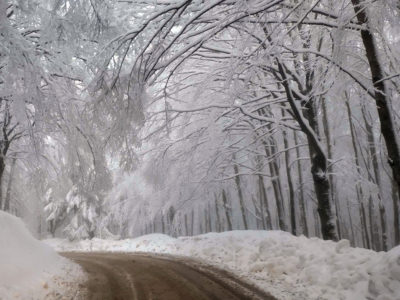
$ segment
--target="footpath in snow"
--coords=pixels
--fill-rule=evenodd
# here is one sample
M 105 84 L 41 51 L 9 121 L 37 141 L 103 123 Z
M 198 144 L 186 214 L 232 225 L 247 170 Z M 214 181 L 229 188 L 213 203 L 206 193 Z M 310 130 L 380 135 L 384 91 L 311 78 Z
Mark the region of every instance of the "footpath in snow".
M 191 237 L 174 238 L 160 234 L 152 234 L 133 239 L 115 241 L 96 239 L 71 243 L 67 241 L 54 239 L 45 241 L 56 249 L 62 251 L 103 251 L 126 252 L 144 252 L 169 254 L 194 258 L 219 267 L 229 269 L 234 273 L 266 290 L 279 299 L 358 300 L 400 300 L 400 247 L 395 248 L 388 252 L 376 252 L 359 248 L 352 248 L 347 240 L 343 240 L 337 243 L 330 241 L 324 241 L 316 238 L 296 237 L 288 233 L 279 231 L 232 231 L 221 233 L 212 233 Z
M 22 221 L 18 218 L 4 212 L 0 211 L 0 300 L 10 300 L 15 299 L 26 300 L 59 299 L 62 294 L 67 299 L 75 299 L 80 298 L 76 295 L 78 283 L 85 279 L 85 275 L 79 266 L 60 256 L 50 247 L 32 237 Z

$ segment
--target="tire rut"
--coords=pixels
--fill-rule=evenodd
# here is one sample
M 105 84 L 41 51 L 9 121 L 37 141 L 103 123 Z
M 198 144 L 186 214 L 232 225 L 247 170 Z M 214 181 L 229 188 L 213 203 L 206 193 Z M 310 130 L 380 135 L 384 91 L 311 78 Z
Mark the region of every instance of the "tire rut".
M 88 275 L 87 281 L 83 285 L 81 294 L 85 296 L 78 300 L 243 300 L 252 299 L 277 300 L 272 296 L 254 287 L 226 271 L 205 265 L 186 259 L 164 256 L 138 254 L 110 253 L 78 253 L 61 253 L 66 257 L 81 265 Z

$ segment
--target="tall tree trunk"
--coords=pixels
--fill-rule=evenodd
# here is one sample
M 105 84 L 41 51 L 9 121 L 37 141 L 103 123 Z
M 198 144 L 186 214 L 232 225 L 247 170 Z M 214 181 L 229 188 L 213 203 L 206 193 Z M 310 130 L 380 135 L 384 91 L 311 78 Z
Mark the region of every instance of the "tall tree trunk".
M 307 136 L 311 161 L 311 172 L 313 180 L 315 192 L 318 203 L 318 212 L 321 224 L 321 233 L 323 238 L 326 239 L 338 240 L 338 237 L 336 227 L 336 219 L 333 214 L 331 203 L 330 183 L 328 176 L 328 163 L 326 155 L 320 148 L 322 146 L 315 144 L 320 141 L 314 141 L 310 135 Z M 311 99 L 306 106 L 307 108 L 306 117 L 308 120 L 311 128 L 314 132 L 316 138 L 319 134 L 316 108 L 314 103 Z
M 230 214 L 230 206 L 227 199 L 225 190 L 223 188 L 222 193 L 222 197 L 224 209 L 225 210 L 225 214 L 227 222 L 227 229 L 228 231 L 232 231 L 232 224 Z
M 161 213 L 161 218 L 162 232 L 164 234 L 166 234 L 166 227 L 164 221 L 164 214 Z
M 3 206 L 0 206 L 1 209 L 4 205 L 4 210 L 6 210 L 5 207 L 5 203 L 3 203 L 3 192 L 2 194 L 3 188 L 3 178 L 5 167 L 4 157 L 0 153 L 0 204 Z M 9 206 L 7 209 L 8 212 L 9 208 Z
M 269 159 L 269 167 L 271 178 L 271 183 L 273 188 L 276 205 L 277 209 L 279 230 L 286 231 L 286 227 L 284 215 L 283 199 L 280 182 L 280 176 L 278 171 L 279 169 L 276 163 L 275 158 L 272 158 L 274 153 L 276 152 L 275 147 L 275 141 L 271 136 L 268 140 L 268 143 L 264 141 L 264 146 L 266 154 Z
M 394 246 L 396 246 L 400 244 L 400 224 L 399 219 L 400 213 L 399 206 L 400 198 L 400 194 L 397 188 L 396 184 L 392 178 L 392 191 L 393 207 L 394 227 Z
M 215 201 L 215 205 L 216 221 L 216 230 L 217 232 L 221 232 L 222 230 L 220 215 L 219 213 L 218 200 L 217 194 L 214 194 Z
M 13 158 L 11 164 L 11 166 L 9 178 L 7 186 L 6 197 L 5 196 L 4 209 L 5 211 L 9 211 L 10 209 L 11 196 L 12 184 L 14 176 L 15 167 L 16 163 L 16 158 Z M 3 176 L 0 176 L 0 181 L 2 177 Z
M 294 196 L 294 192 L 293 185 L 290 168 L 290 162 L 289 143 L 287 137 L 287 133 L 284 129 L 282 133 L 283 135 L 283 139 L 285 150 L 286 148 L 285 155 L 285 161 L 287 178 L 288 184 L 289 194 L 290 216 L 291 227 L 291 231 L 293 235 L 297 235 L 296 220 L 296 214 Z M 284 110 L 282 110 L 282 117 L 286 116 L 285 115 Z
M 272 227 L 271 212 L 267 196 L 266 189 L 263 177 L 260 174 L 258 177 L 259 192 L 260 196 L 261 209 L 263 224 L 263 229 L 269 229 L 269 230 L 273 229 Z
M 378 189 L 378 200 L 379 216 L 382 233 L 382 245 L 381 249 L 385 251 L 388 249 L 387 243 L 387 236 L 386 227 L 387 229 L 386 220 L 386 215 L 385 208 L 382 201 L 382 189 L 380 171 L 379 167 L 378 158 L 373 130 L 370 120 L 368 120 L 367 115 L 369 116 L 369 119 L 371 119 L 367 110 L 364 103 L 361 103 L 362 113 L 364 121 L 367 134 L 368 147 L 369 157 L 371 160 L 374 173 L 374 179 L 370 174 L 370 180 L 377 185 Z M 372 196 L 371 201 L 372 203 Z
M 211 208 L 209 200 L 207 203 L 207 208 L 208 220 L 208 224 L 209 232 L 212 232 L 213 231 L 212 227 L 212 223 Z
M 271 182 L 274 194 L 277 211 L 278 221 L 278 228 L 285 231 L 287 230 L 286 225 L 285 219 L 284 200 L 283 196 L 281 183 L 280 178 L 279 166 L 277 164 L 275 155 L 277 146 L 276 147 L 276 142 L 273 136 L 269 136 L 266 140 L 263 138 L 262 142 L 268 160 L 268 164 L 271 178 Z M 271 117 L 272 113 L 264 109 L 259 109 L 257 113 L 261 116 Z M 270 211 L 268 211 L 269 215 L 268 215 L 271 226 L 269 226 L 272 230 L 272 214 L 271 216 Z M 269 132 L 272 132 L 271 124 L 267 124 L 267 128 Z M 267 196 L 264 188 L 265 199 L 267 202 Z M 265 207 L 269 209 L 266 202 Z
M 210 230 L 208 226 L 209 225 L 208 218 L 207 208 L 204 208 L 203 213 L 204 211 L 204 227 L 205 233 L 210 232 Z
M 320 220 L 318 210 L 318 208 L 316 209 L 313 208 L 314 224 L 315 235 L 318 237 L 320 237 L 322 236 Z
M 371 243 L 372 249 L 378 251 L 380 250 L 378 227 L 376 223 L 375 212 L 374 205 L 372 196 L 370 194 L 369 199 L 368 208 L 370 228 Z
M 185 235 L 188 236 L 189 236 L 188 220 L 186 212 L 184 216 L 185 231 Z
M 255 212 L 254 213 L 256 221 L 256 229 L 264 229 L 263 226 L 264 226 L 263 221 L 262 215 L 261 208 L 258 204 L 254 196 L 251 196 Z
M 365 212 L 364 201 L 364 197 L 362 187 L 359 179 L 357 180 L 356 189 L 357 196 L 360 207 L 360 221 L 362 230 L 363 240 L 367 244 L 363 246 L 365 246 L 369 249 L 371 249 L 371 246 L 367 224 Z M 346 100 L 345 102 L 347 110 L 348 117 L 352 143 L 355 160 L 358 175 L 361 180 L 362 177 L 360 160 L 357 147 L 356 138 L 355 128 L 353 122 L 349 95 L 345 91 L 345 96 Z
M 392 110 L 389 96 L 389 92 L 386 86 L 385 76 L 381 61 L 380 63 L 377 44 L 373 34 L 370 30 L 368 16 L 367 8 L 362 4 L 360 0 L 352 0 L 355 12 L 359 23 L 365 26 L 361 31 L 361 36 L 365 49 L 368 62 L 370 67 L 370 71 L 372 76 L 372 80 L 375 91 L 374 92 L 376 105 L 380 122 L 381 132 L 385 141 L 388 154 L 388 162 L 392 169 L 394 179 L 400 191 L 400 148 L 397 135 L 398 135 L 392 114 Z
M 354 229 L 352 219 L 352 214 L 351 214 L 349 201 L 350 200 L 346 199 L 347 205 L 347 209 L 350 226 L 350 233 L 351 233 L 350 237 L 350 241 L 352 246 L 355 246 L 356 242 L 356 238 L 354 233 Z
M 332 200 L 335 206 L 336 216 L 336 223 L 338 234 L 339 240 L 342 236 L 340 224 L 340 213 L 339 202 L 336 193 L 336 188 L 333 173 L 333 166 L 329 164 L 328 169 L 331 195 Z M 329 122 L 326 104 L 326 99 L 322 99 L 322 109 L 324 136 L 325 134 L 327 149 L 328 159 L 332 160 L 333 158 L 332 145 L 332 141 L 330 131 Z
M 366 216 L 364 204 L 365 203 L 361 202 L 360 207 L 360 217 L 362 218 L 361 221 L 361 226 L 364 231 L 365 235 L 366 246 L 368 249 L 372 249 L 372 243 L 370 242 L 369 233 L 366 221 Z M 371 238 L 372 240 L 372 235 Z
M 238 195 L 240 208 L 242 216 L 242 219 L 245 231 L 246 230 L 248 230 L 248 224 L 246 214 L 246 209 L 245 205 L 242 191 L 240 178 L 238 165 L 237 165 L 235 161 L 236 159 L 235 154 L 233 154 L 233 158 L 234 164 L 233 166 L 235 175 L 235 181 L 237 188 Z
M 200 210 L 199 212 L 199 234 L 203 234 L 205 232 L 203 231 L 202 218 L 200 216 Z
M 303 177 L 301 165 L 299 143 L 297 135 L 297 133 L 295 130 L 294 134 L 294 138 L 296 146 L 297 165 L 299 180 L 299 202 L 301 213 L 301 220 L 303 232 L 304 235 L 308 237 L 309 233 L 307 221 L 307 213 L 303 187 Z
M 191 214 L 191 236 L 195 235 L 194 234 L 194 220 L 195 218 L 194 209 L 192 209 Z
M 262 229 L 272 229 L 272 224 L 270 211 L 268 199 L 264 182 L 263 177 L 260 173 L 257 177 L 258 177 L 258 189 L 260 213 L 262 225 Z M 255 158 L 256 165 L 259 172 L 263 171 L 262 157 L 260 155 L 256 155 Z M 258 115 L 263 115 L 263 110 L 258 110 Z M 255 130 L 256 134 L 256 137 L 255 142 L 257 142 L 257 138 L 260 136 L 257 134 L 257 130 Z
M 313 180 L 315 192 L 318 203 L 318 212 L 321 224 L 321 231 L 323 239 L 330 240 L 338 240 L 335 218 L 332 211 L 330 192 L 330 183 L 327 175 L 328 169 L 328 162 L 325 153 L 319 140 L 318 133 L 317 112 L 315 106 L 315 99 L 311 98 L 306 104 L 307 111 L 305 117 L 299 107 L 293 95 L 290 85 L 289 79 L 283 66 L 279 59 L 277 58 L 277 62 L 279 71 L 289 104 L 292 110 L 294 118 L 297 120 L 302 131 L 306 134 L 309 146 L 311 162 L 311 172 Z

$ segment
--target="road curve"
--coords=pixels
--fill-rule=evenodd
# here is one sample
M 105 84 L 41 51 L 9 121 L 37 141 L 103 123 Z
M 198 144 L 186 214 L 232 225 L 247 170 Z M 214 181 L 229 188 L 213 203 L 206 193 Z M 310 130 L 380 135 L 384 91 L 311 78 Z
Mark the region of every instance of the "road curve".
M 79 299 L 92 300 L 201 300 L 230 300 L 255 299 L 272 300 L 276 299 L 251 285 L 238 279 L 238 278 L 226 271 L 217 269 L 191 260 L 171 257 L 141 254 L 101 253 L 62 253 L 62 255 L 80 264 L 88 274 L 88 279 L 79 292 Z

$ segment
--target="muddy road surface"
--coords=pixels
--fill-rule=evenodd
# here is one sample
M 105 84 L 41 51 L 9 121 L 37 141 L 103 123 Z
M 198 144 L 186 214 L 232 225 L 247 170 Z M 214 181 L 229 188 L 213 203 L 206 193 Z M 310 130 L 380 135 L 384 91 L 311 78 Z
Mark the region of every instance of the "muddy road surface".
M 88 274 L 88 280 L 83 284 L 79 293 L 79 299 L 96 300 L 201 300 L 215 299 L 213 300 L 222 300 L 255 299 L 272 300 L 277 300 L 271 296 L 259 290 L 250 284 L 242 281 L 235 276 L 226 271 L 217 269 L 188 259 L 142 254 L 98 253 L 61 253 L 66 257 L 80 264 Z

